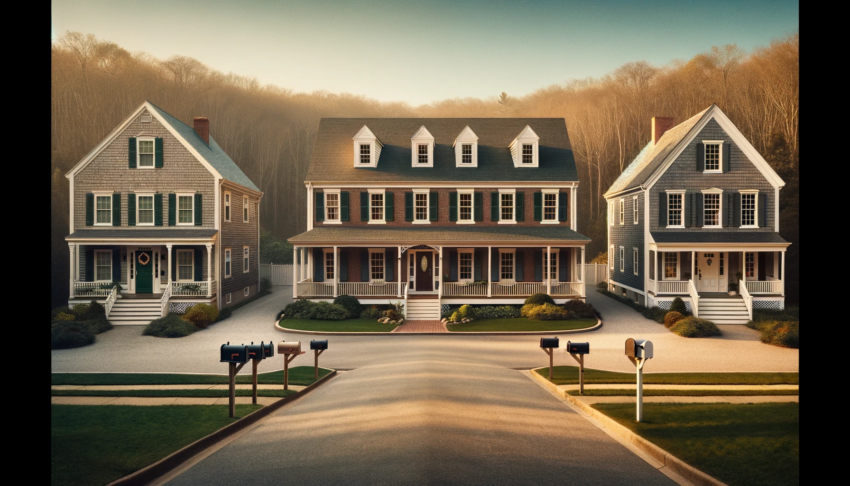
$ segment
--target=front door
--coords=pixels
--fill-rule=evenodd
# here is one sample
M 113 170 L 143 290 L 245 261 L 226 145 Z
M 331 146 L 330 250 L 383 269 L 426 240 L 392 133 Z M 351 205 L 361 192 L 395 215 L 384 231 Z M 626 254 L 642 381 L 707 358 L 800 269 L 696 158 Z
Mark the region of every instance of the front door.
M 143 251 L 137 251 L 135 254 L 136 280 L 135 291 L 137 294 L 142 293 L 152 293 L 153 283 L 153 274 L 152 270 L 153 266 L 153 252 L 148 250 Z
M 433 254 L 430 252 L 417 252 L 414 254 L 415 262 L 415 270 L 416 274 L 415 285 L 416 291 L 433 291 Z
M 697 290 L 701 292 L 720 292 L 726 290 L 721 287 L 719 272 L 722 256 L 721 252 L 697 252 L 696 284 Z

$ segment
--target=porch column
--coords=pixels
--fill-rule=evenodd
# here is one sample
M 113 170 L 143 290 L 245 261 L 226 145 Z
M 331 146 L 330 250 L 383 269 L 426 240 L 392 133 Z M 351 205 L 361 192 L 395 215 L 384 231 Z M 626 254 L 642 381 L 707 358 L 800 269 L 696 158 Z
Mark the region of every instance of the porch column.
M 337 253 L 338 251 L 338 247 L 334 245 L 333 250 L 333 265 L 334 269 L 333 290 L 333 295 L 335 299 L 338 295 L 338 280 L 339 282 L 338 273 L 339 269 L 338 268 L 338 257 Z
M 298 247 L 293 246 L 293 300 L 297 299 L 297 284 L 300 278 L 301 265 L 299 265 L 299 259 L 301 251 L 302 250 Z
M 781 293 L 784 298 L 785 295 L 785 282 L 786 278 L 785 259 L 785 251 L 782 251 L 781 254 L 781 275 L 780 273 L 781 279 Z
M 211 297 L 212 289 L 212 252 L 211 254 L 212 248 L 212 244 L 205 244 L 206 248 L 208 257 L 207 288 L 207 298 Z
M 742 282 L 746 282 L 746 251 L 742 251 L 741 269 L 742 277 Z M 739 288 L 739 292 L 740 294 L 740 290 Z
M 75 271 L 75 244 L 69 244 L 70 259 L 69 260 L 69 295 L 72 299 L 75 295 L 74 291 Z M 784 258 L 784 252 L 783 255 Z
M 692 265 L 691 280 L 695 280 L 696 279 L 695 268 L 695 251 L 692 251 Z
M 487 296 L 488 298 L 492 296 L 492 289 L 493 275 L 489 275 L 492 273 L 492 247 L 488 245 L 488 275 Z
M 401 285 L 401 258 L 402 260 L 401 246 L 397 246 L 397 269 L 398 267 L 397 276 L 397 296 L 400 297 L 402 296 Z
M 440 277 L 438 284 L 438 297 L 441 298 L 443 294 L 443 287 L 442 283 L 443 279 L 443 273 L 442 258 L 443 248 L 444 247 L 440 246 L 438 256 L 439 263 Z
M 586 294 L 585 271 L 585 249 L 583 246 L 581 249 L 581 272 L 582 292 L 582 296 L 586 298 Z
M 172 269 L 171 271 L 172 265 L 172 244 L 166 244 L 167 249 L 168 253 L 167 267 L 168 285 L 171 286 L 172 278 Z M 129 282 L 129 276 L 128 278 L 128 284 Z M 129 272 L 129 265 L 128 270 Z
M 550 276 L 551 256 L 551 247 L 547 245 L 547 256 L 546 261 L 544 267 L 544 271 L 543 273 L 546 280 L 546 291 L 547 295 L 551 295 L 551 280 Z

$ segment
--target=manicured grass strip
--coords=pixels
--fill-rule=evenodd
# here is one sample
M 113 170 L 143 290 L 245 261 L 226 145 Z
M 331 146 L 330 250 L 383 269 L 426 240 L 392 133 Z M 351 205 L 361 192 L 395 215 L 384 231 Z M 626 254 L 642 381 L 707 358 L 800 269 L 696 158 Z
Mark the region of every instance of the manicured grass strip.
M 643 373 L 643 384 L 710 385 L 758 385 L 799 384 L 799 373 L 745 373 Z M 624 373 L 604 371 L 585 368 L 584 373 L 585 383 L 607 384 L 636 383 L 636 377 L 634 373 Z M 572 366 L 554 366 L 552 382 L 557 385 L 568 384 L 578 384 L 578 367 Z M 548 367 L 534 370 L 543 377 L 548 379 Z
M 124 373 L 53 373 L 51 381 L 51 385 L 169 385 L 192 384 L 228 384 L 228 378 L 226 374 L 220 375 L 164 374 Z M 296 385 L 308 385 L 314 382 L 314 368 L 310 366 L 299 366 L 289 369 L 289 384 Z M 258 384 L 278 384 L 283 385 L 283 370 L 265 373 L 258 373 Z M 250 373 L 251 365 L 247 364 L 236 378 L 237 384 L 252 384 L 252 378 Z M 332 371 L 319 367 L 320 379 Z M 222 364 L 222 369 L 226 371 L 226 364 Z M 276 356 L 268 359 L 276 359 Z M 249 374 L 243 374 L 247 370 Z
M 64 485 L 102 485 L 136 471 L 213 432 L 259 409 L 261 405 L 236 405 L 237 419 L 229 419 L 227 406 L 200 405 L 196 406 L 99 406 L 51 405 L 51 484 L 55 486 Z
M 643 396 L 792 396 L 799 395 L 799 390 L 683 390 L 675 389 L 671 390 L 657 389 L 643 389 Z M 585 389 L 582 396 L 636 396 L 636 390 L 622 389 Z M 579 395 L 579 389 L 566 390 L 569 395 Z
M 446 326 L 449 331 L 454 332 L 488 332 L 511 331 L 551 331 L 583 329 L 595 326 L 598 323 L 596 319 L 555 320 L 551 321 L 539 321 L 526 318 L 500 318 L 496 319 L 489 319 L 475 320 L 471 322 L 463 324 L 455 324 Z
M 374 332 L 390 332 L 398 326 L 391 324 L 384 324 L 372 319 L 349 319 L 337 321 L 323 320 L 299 319 L 284 319 L 278 324 L 282 327 L 289 329 L 311 331 L 336 332 L 361 332 L 365 333 Z
M 596 404 L 592 406 L 634 432 L 694 467 L 730 485 L 784 485 L 799 484 L 799 403 L 765 403 L 761 404 L 645 404 L 642 423 L 635 422 L 635 404 Z
M 229 390 L 198 390 L 194 389 L 186 390 L 179 390 L 172 389 L 168 390 L 51 390 L 52 396 L 79 396 L 120 397 L 229 397 Z M 291 390 L 283 390 L 281 385 L 281 390 L 258 389 L 257 396 L 268 397 L 284 397 L 298 392 Z M 252 390 L 239 389 L 235 390 L 236 396 L 252 396 Z

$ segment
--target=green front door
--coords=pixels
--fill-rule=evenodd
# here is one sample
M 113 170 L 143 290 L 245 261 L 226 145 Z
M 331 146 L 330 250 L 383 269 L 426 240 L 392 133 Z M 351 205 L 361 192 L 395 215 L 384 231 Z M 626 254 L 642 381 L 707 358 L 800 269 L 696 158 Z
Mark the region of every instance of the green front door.
M 135 291 L 137 294 L 142 293 L 152 293 L 153 271 L 152 251 L 141 251 L 136 253 L 136 284 Z

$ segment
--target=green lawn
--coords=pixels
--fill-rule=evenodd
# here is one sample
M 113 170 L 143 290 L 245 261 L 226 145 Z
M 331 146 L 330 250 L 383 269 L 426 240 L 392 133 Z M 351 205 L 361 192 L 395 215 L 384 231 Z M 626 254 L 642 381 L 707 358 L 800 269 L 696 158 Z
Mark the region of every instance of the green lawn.
M 295 319 L 284 319 L 278 324 L 282 327 L 289 329 L 311 331 L 336 332 L 361 332 L 365 333 L 376 332 L 392 332 L 397 326 L 393 324 L 384 324 L 372 319 L 349 319 L 337 321 L 327 320 Z
M 237 419 L 228 418 L 228 406 L 97 406 L 51 405 L 51 485 L 102 485 L 136 471 L 260 408 L 260 405 L 236 405 Z
M 712 385 L 764 385 L 787 384 L 799 384 L 799 373 L 685 373 L 643 373 L 643 384 Z M 584 373 L 585 383 L 607 384 L 630 383 L 636 383 L 635 373 L 624 373 L 604 371 L 585 368 Z M 578 366 L 554 366 L 552 382 L 557 385 L 570 384 L 578 384 Z M 534 371 L 548 379 L 548 366 Z
M 592 406 L 641 436 L 689 464 L 730 485 L 786 485 L 799 484 L 799 403 L 766 403 L 762 404 L 645 404 L 642 423 L 635 422 L 635 404 L 596 404 Z
M 790 396 L 799 395 L 799 390 L 686 390 L 674 389 L 670 390 L 660 389 L 645 389 L 643 391 L 643 396 Z M 632 389 L 585 389 L 582 396 L 636 396 L 636 390 Z M 569 395 L 579 395 L 579 389 L 566 390 Z
M 51 390 L 52 396 L 75 396 L 122 397 L 229 397 L 229 390 L 203 390 L 191 389 L 187 390 L 173 389 L 166 390 Z M 281 389 L 277 390 L 262 389 L 258 389 L 257 394 L 258 397 L 284 397 L 298 392 L 291 390 L 283 390 L 281 385 Z M 248 389 L 235 389 L 236 396 L 252 396 L 252 390 Z
M 571 330 L 588 328 L 597 325 L 597 319 L 554 320 L 552 321 L 539 321 L 526 318 L 498 318 L 496 319 L 482 319 L 463 324 L 454 324 L 446 326 L 449 331 L 454 332 L 483 332 L 506 331 L 550 331 Z
M 113 373 L 53 373 L 51 379 L 51 385 L 168 385 L 191 384 L 225 384 L 229 383 L 227 375 L 177 374 Z M 308 385 L 314 382 L 314 368 L 310 366 L 297 366 L 289 369 L 289 384 L 296 385 Z M 258 373 L 258 384 L 283 384 L 283 370 L 265 373 Z M 252 384 L 251 365 L 247 364 L 236 378 L 238 384 Z M 331 370 L 319 367 L 319 374 L 320 378 L 328 374 Z M 222 371 L 226 370 L 226 365 L 222 363 Z M 247 370 L 249 374 L 244 374 Z

